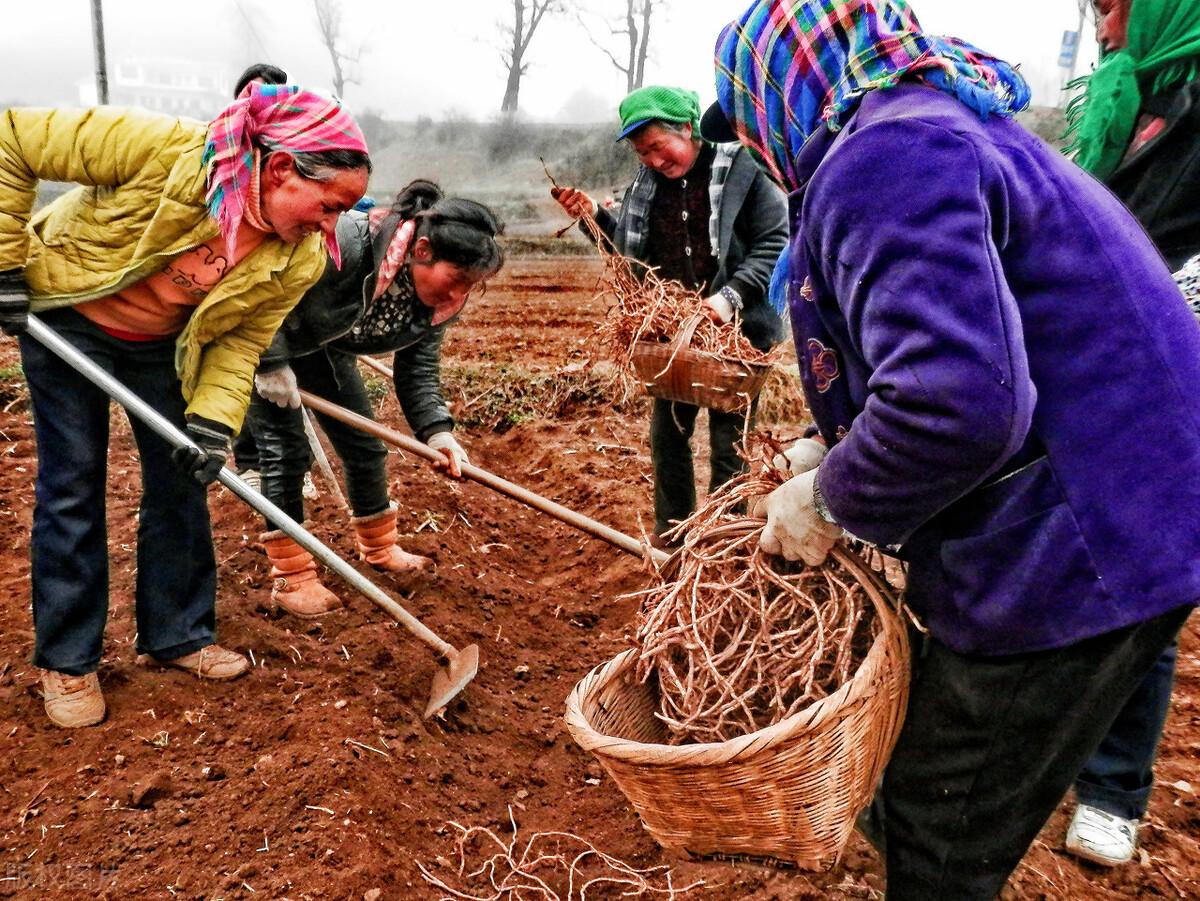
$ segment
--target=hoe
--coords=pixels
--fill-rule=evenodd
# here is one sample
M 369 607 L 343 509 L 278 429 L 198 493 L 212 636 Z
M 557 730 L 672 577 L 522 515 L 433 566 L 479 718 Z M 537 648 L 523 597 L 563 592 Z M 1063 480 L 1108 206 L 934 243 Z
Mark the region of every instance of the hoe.
M 448 662 L 435 672 L 430 696 L 423 713 L 426 719 L 446 706 L 477 675 L 479 652 L 477 645 L 470 645 L 460 650 L 441 639 L 404 608 L 258 492 L 252 489 L 228 468 L 223 468 L 217 478 L 223 485 L 325 564 L 354 588 L 387 613 Z M 118 381 L 95 364 L 35 317 L 30 317 L 27 333 L 104 391 L 174 447 L 195 447 L 192 440 Z

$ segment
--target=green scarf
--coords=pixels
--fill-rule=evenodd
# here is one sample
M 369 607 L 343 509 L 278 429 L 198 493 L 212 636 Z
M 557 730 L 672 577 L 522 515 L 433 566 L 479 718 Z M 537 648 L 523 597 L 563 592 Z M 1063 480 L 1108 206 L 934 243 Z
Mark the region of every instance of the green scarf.
M 1105 54 L 1093 73 L 1070 83 L 1069 88 L 1086 87 L 1085 92 L 1076 97 L 1067 107 L 1067 153 L 1072 154 L 1079 165 L 1103 181 L 1115 171 L 1129 146 L 1141 107 L 1143 93 L 1160 94 L 1192 81 L 1200 75 L 1200 0 L 1133 0 L 1128 23 L 1128 44 L 1125 49 Z

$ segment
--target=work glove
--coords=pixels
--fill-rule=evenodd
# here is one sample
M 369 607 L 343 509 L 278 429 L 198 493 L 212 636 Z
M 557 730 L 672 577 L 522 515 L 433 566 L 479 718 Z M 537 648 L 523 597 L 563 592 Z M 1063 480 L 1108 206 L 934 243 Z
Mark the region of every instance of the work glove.
M 715 294 L 705 299 L 704 304 L 710 319 L 719 324 L 729 323 L 734 317 L 734 307 L 728 299 L 720 294 Z
M 827 446 L 821 441 L 811 438 L 805 438 L 797 441 L 793 445 L 774 457 L 772 463 L 775 468 L 789 472 L 793 476 L 802 474 L 818 467 L 828 452 Z
M 441 431 L 430 436 L 426 442 L 429 447 L 442 453 L 447 459 L 433 463 L 435 469 L 446 470 L 452 478 L 462 478 L 462 466 L 469 463 L 467 453 L 449 431 Z
M 737 311 L 742 310 L 743 302 L 741 295 L 733 285 L 726 285 L 721 288 L 719 292 L 705 299 L 704 303 L 709 316 L 713 321 L 719 324 L 725 324 L 732 321 Z
M 551 191 L 552 196 L 569 215 L 575 218 L 579 218 L 586 214 L 595 215 L 597 204 L 585 193 L 574 188 L 564 187 L 553 187 Z
M 19 269 L 0 271 L 0 329 L 12 336 L 20 335 L 26 331 L 30 304 L 23 272 Z
M 301 401 L 296 376 L 291 367 L 286 364 L 280 368 L 257 373 L 254 380 L 256 389 L 260 396 L 282 408 L 300 409 Z
M 172 452 L 172 460 L 178 467 L 201 483 L 207 485 L 214 481 L 228 460 L 232 430 L 223 424 L 200 416 L 187 415 L 186 434 L 198 447 L 177 447 Z
M 819 467 L 793 477 L 770 494 L 758 509 L 766 514 L 767 523 L 761 536 L 759 546 L 764 553 L 781 556 L 790 561 L 801 560 L 810 567 L 822 564 L 843 531 L 840 526 L 827 520 L 820 515 L 814 495 Z

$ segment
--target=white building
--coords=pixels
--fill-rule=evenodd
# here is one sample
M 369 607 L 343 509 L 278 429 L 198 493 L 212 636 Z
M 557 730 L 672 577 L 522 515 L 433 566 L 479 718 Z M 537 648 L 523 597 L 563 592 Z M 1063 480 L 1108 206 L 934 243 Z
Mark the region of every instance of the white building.
M 118 106 L 135 106 L 179 116 L 203 120 L 210 120 L 231 101 L 234 75 L 223 64 L 164 58 L 134 58 L 118 60 L 109 70 L 109 103 Z M 79 98 L 82 105 L 88 106 L 97 104 L 96 86 L 92 79 L 79 82 Z

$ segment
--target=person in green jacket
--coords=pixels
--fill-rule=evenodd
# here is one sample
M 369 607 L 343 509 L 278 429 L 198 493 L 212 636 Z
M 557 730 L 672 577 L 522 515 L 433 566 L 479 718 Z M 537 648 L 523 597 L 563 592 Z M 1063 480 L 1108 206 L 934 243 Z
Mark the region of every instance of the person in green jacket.
M 175 450 L 135 419 L 131 423 L 142 471 L 135 598 L 138 653 L 207 679 L 233 679 L 247 670 L 246 658 L 215 643 L 216 572 L 205 490 L 226 461 L 229 439 L 242 425 L 259 358 L 288 312 L 323 272 L 327 253 L 337 260 L 336 221 L 364 194 L 371 165 L 361 131 L 339 102 L 292 86 L 254 85 L 210 124 L 111 107 L 82 110 L 9 109 L 0 114 L 0 329 L 18 335 L 33 413 L 39 460 L 31 549 L 34 664 L 39 665 L 47 715 L 60 727 L 87 726 L 103 720 L 106 706 L 96 673 L 107 615 L 105 488 L 109 419 L 109 397 L 24 332 L 30 311 L 189 435 L 198 448 Z M 42 178 L 80 185 L 32 216 L 37 184 Z

